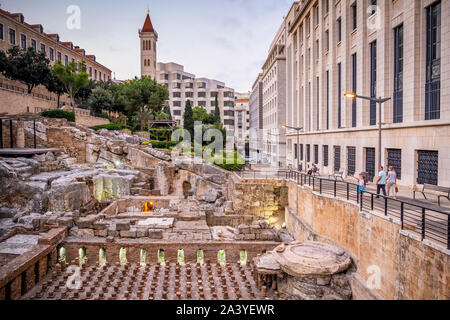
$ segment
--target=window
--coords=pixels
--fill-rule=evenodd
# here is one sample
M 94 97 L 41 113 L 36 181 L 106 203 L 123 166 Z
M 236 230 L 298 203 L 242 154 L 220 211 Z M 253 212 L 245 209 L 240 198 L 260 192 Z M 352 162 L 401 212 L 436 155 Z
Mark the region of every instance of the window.
M 94 79 L 97 80 L 97 70 L 94 70 Z M 66 57 L 67 57 L 67 56 L 66 55 Z
M 337 90 L 338 94 L 337 100 L 338 104 L 337 116 L 338 124 L 337 122 L 338 128 L 341 128 L 342 124 L 342 115 L 341 117 L 342 108 L 341 101 L 342 103 L 341 90 L 342 92 L 341 73 L 342 71 L 341 64 L 340 62 L 338 65 L 338 86 Z
M 357 3 L 355 0 L 355 2 L 352 6 L 352 30 L 356 30 L 357 28 Z
M 50 61 L 54 61 L 54 50 L 53 48 L 49 48 L 49 53 Z
M 99 70 L 99 79 L 101 82 L 102 78 L 102 74 Z
M 440 89 L 441 55 L 441 3 L 439 2 L 427 8 L 427 19 L 426 52 L 426 84 L 425 93 L 426 97 L 425 106 L 425 120 L 440 119 Z
M 37 51 L 37 44 L 36 40 L 32 39 L 31 40 L 31 48 L 35 51 Z
M 185 97 L 188 98 L 193 98 L 193 92 L 185 92 Z
M 438 151 L 418 150 L 418 160 L 417 167 L 418 173 L 417 184 L 423 184 L 428 183 L 426 184 L 438 185 Z
M 324 167 L 328 167 L 329 163 L 329 158 L 328 154 L 329 150 L 328 145 L 324 145 L 323 148 L 323 165 Z
M 173 92 L 173 97 L 176 98 L 181 98 L 181 92 Z
M 303 162 L 304 156 L 304 151 L 303 144 L 300 144 L 300 160 L 302 160 Z
M 326 74 L 326 128 L 328 131 L 329 127 L 329 88 L 330 83 L 329 82 L 329 72 L 327 69 Z
M 314 163 L 317 164 L 319 163 L 319 147 L 318 145 L 314 145 Z
M 89 76 L 92 77 L 92 67 L 89 67 Z
M 40 49 L 41 53 L 47 54 L 46 53 L 46 48 L 45 44 L 41 43 Z
M 371 6 L 373 6 L 372 8 L 371 15 L 375 14 L 376 10 L 375 6 L 377 5 L 377 0 L 370 0 Z
M 22 34 L 21 35 L 21 48 L 25 50 L 27 47 L 27 39 L 26 35 Z
M 309 144 L 307 145 L 306 146 L 306 157 L 308 164 L 311 160 L 311 153 L 310 155 L 311 151 L 310 149 L 311 145 Z
M 340 16 L 337 20 L 337 38 L 339 44 L 342 40 L 342 22 Z
M 326 52 L 329 52 L 329 30 L 326 30 L 325 33 L 325 44 Z
M 174 101 L 173 104 L 174 107 L 181 107 L 181 101 Z
M 355 174 L 356 168 L 356 148 L 354 147 L 347 147 L 347 174 L 351 176 L 352 176 Z
M 9 31 L 9 41 L 11 45 L 15 45 L 16 43 L 16 32 L 15 30 L 10 28 Z
M 320 130 L 320 121 L 319 117 L 320 113 L 320 103 L 319 105 L 320 95 L 319 89 L 320 83 L 320 78 L 318 77 L 316 77 L 316 129 L 317 131 Z
M 366 162 L 365 171 L 367 172 L 369 176 L 368 180 L 372 182 L 375 175 L 375 148 L 366 148 Z
M 325 13 L 329 13 L 329 0 L 324 0 Z
M 400 26 L 394 29 L 394 80 L 393 119 L 393 123 L 399 123 L 403 122 L 403 26 Z
M 377 69 L 376 71 L 377 64 L 377 56 L 376 47 L 377 49 L 376 41 L 375 41 L 370 44 L 370 97 L 375 98 L 377 93 L 376 86 Z M 377 116 L 376 113 L 376 107 L 377 109 L 376 103 L 371 101 L 370 104 L 370 125 L 376 125 Z
M 296 144 L 294 144 L 294 159 L 297 159 L 298 155 L 298 145 Z
M 352 89 L 355 94 L 357 91 L 357 55 L 355 52 L 352 56 Z M 352 127 L 356 127 L 357 123 L 357 118 L 356 120 L 357 114 L 357 106 L 356 99 L 353 99 L 352 104 Z
M 198 95 L 199 98 L 205 98 L 206 96 L 206 92 L 199 92 Z
M 0 40 L 4 40 L 4 25 L 2 24 L 0 24 Z
M 65 66 L 68 66 L 69 62 L 69 58 L 66 54 L 65 56 Z M 97 75 L 96 78 L 97 80 Z
M 398 179 L 402 179 L 401 178 L 402 158 L 401 149 L 387 149 L 388 159 L 387 163 L 389 168 L 390 166 L 394 167 Z
M 181 110 L 173 110 L 173 115 L 176 116 L 181 116 Z
M 337 172 L 340 170 L 341 164 L 340 159 L 341 155 L 340 150 L 341 152 L 340 146 L 334 146 L 334 171 Z

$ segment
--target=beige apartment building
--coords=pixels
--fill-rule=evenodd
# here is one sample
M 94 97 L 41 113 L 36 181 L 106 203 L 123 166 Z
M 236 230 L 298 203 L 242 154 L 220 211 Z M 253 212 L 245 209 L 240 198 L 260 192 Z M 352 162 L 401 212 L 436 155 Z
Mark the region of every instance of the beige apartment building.
M 250 158 L 252 163 L 258 163 L 262 160 L 261 157 L 263 153 L 263 107 L 262 103 L 263 101 L 262 96 L 263 92 L 262 79 L 262 73 L 260 73 L 253 84 L 249 99 L 249 140 Z
M 216 80 L 205 78 L 196 78 L 194 74 L 188 73 L 184 71 L 184 66 L 174 63 L 157 63 L 157 82 L 167 87 L 169 92 L 169 99 L 168 103 L 174 120 L 183 126 L 183 116 L 187 100 L 190 100 L 193 108 L 199 106 L 205 108 L 208 113 L 213 113 L 215 110 L 215 98 L 218 97 L 218 102 L 221 115 L 221 119 L 225 129 L 234 133 L 235 127 L 235 123 L 234 102 L 235 98 L 233 89 L 225 86 L 225 83 Z
M 235 138 L 239 141 L 243 141 L 248 142 L 249 136 L 249 101 L 250 93 L 235 93 Z
M 275 166 L 282 167 L 286 167 L 286 131 L 283 127 L 286 123 L 286 41 L 287 31 L 285 22 L 283 22 L 274 39 L 270 47 L 268 56 L 263 66 L 262 80 L 262 98 L 263 114 L 262 112 L 264 130 L 263 137 L 263 142 L 265 146 L 263 158 L 271 164 Z
M 378 152 L 381 151 L 383 166 L 393 165 L 398 173 L 399 184 L 410 186 L 427 183 L 450 187 L 450 20 L 441 18 L 450 15 L 450 1 L 420 0 L 410 1 L 402 0 L 366 1 L 344 0 L 295 1 L 286 17 L 287 93 L 287 125 L 304 128 L 298 147 L 296 133 L 288 131 L 287 138 L 288 151 L 287 156 L 288 165 L 295 166 L 299 155 L 303 171 L 316 162 L 322 175 L 343 171 L 345 175 L 352 176 L 361 172 L 368 172 L 370 176 L 377 176 Z M 344 98 L 345 92 L 354 92 L 362 96 L 392 98 L 381 107 L 382 147 L 378 149 L 378 106 L 368 100 Z
M 85 50 L 75 45 L 71 42 L 62 42 L 58 34 L 48 34 L 44 32 L 44 27 L 40 24 L 28 24 L 25 19 L 22 13 L 11 13 L 0 9 L 0 51 L 6 51 L 15 46 L 25 49 L 30 47 L 37 51 L 45 52 L 46 56 L 50 61 L 51 66 L 55 65 L 58 61 L 65 65 L 72 61 L 78 63 L 85 62 L 88 74 L 91 80 L 104 81 L 109 81 L 111 78 L 111 70 L 97 62 L 95 55 L 88 55 Z M 39 112 L 46 109 L 53 109 L 57 108 L 57 96 L 48 92 L 44 87 L 40 86 L 34 89 L 32 94 L 28 96 L 25 84 L 9 80 L 0 75 L 0 112 L 6 112 L 11 114 L 15 114 L 25 112 Z M 66 97 L 61 97 L 60 103 L 70 105 L 70 100 Z

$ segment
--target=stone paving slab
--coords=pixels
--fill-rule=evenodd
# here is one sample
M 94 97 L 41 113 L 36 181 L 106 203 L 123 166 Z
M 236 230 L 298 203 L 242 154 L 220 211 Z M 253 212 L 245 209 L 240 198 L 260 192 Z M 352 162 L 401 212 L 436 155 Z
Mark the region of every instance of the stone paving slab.
M 142 227 L 147 227 L 157 229 L 168 229 L 173 227 L 174 223 L 174 218 L 147 218 L 149 219 L 142 220 L 137 223 L 137 226 Z

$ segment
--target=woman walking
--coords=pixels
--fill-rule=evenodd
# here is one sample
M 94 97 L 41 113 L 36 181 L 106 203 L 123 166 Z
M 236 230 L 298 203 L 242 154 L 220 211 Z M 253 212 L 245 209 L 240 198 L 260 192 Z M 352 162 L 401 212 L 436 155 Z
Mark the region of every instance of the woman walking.
M 397 185 L 397 174 L 393 166 L 390 166 L 387 178 L 387 195 L 388 197 L 391 196 L 391 191 L 394 198 L 396 199 L 397 194 L 398 190 Z

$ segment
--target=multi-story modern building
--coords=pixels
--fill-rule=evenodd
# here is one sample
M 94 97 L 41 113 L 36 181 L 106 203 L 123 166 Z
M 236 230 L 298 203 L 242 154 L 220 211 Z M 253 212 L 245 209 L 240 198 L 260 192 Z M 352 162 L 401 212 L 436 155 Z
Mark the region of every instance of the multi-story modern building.
M 48 34 L 44 32 L 44 27 L 40 24 L 28 24 L 25 19 L 22 13 L 12 13 L 0 9 L 0 51 L 6 51 L 15 46 L 21 49 L 33 48 L 35 51 L 44 52 L 49 61 L 51 66 L 55 65 L 59 60 L 64 66 L 73 61 L 77 63 L 85 62 L 86 66 L 86 70 L 91 80 L 104 81 L 109 81 L 111 78 L 111 70 L 96 61 L 95 55 L 88 55 L 85 50 L 75 45 L 71 42 L 62 42 L 58 34 Z M 16 81 L 9 80 L 0 75 L 0 112 L 6 112 L 13 114 L 24 112 L 39 112 L 44 109 L 57 108 L 57 98 L 55 94 L 49 93 L 42 85 L 34 89 L 32 95 L 27 95 L 26 86 Z M 62 96 L 61 103 L 70 104 L 70 100 Z
M 450 1 L 421 0 L 413 1 L 398 0 L 390 1 L 355 1 L 314 0 L 294 2 L 285 20 L 287 37 L 286 42 L 287 66 L 287 125 L 305 128 L 300 134 L 300 145 L 297 147 L 297 134 L 289 130 L 287 137 L 288 151 L 288 163 L 294 166 L 299 156 L 305 170 L 313 163 L 318 164 L 322 175 L 342 170 L 348 177 L 364 171 L 373 177 L 377 172 L 379 151 L 382 156 L 381 165 L 396 167 L 400 184 L 409 186 L 427 183 L 437 185 L 450 186 L 450 62 L 450 20 L 441 18 L 450 15 Z M 381 107 L 381 120 L 378 115 L 379 106 L 367 100 L 344 98 L 344 92 L 354 92 L 362 96 L 392 98 Z M 378 122 L 382 122 L 382 147 L 378 147 Z
M 214 112 L 216 96 L 218 97 L 218 102 L 221 115 L 221 119 L 225 129 L 234 132 L 235 127 L 234 98 L 234 90 L 230 88 L 226 87 L 224 83 L 219 81 L 205 78 L 196 78 L 194 74 L 185 72 L 183 66 L 175 63 L 157 63 L 157 82 L 166 86 L 169 92 L 169 99 L 168 103 L 174 120 L 178 121 L 182 126 L 184 112 L 187 100 L 190 100 L 193 108 L 199 106 L 205 108 L 208 113 Z
M 262 74 L 259 74 L 256 79 L 252 86 L 252 89 L 249 100 L 249 143 L 250 157 L 252 162 L 256 163 L 260 162 L 263 150 L 263 113 L 262 96 L 263 92 L 262 83 Z
M 247 144 L 249 137 L 249 93 L 235 93 L 235 138 L 240 141 L 245 141 Z
M 270 47 L 268 56 L 263 66 L 262 83 L 263 95 L 262 93 L 264 135 L 265 157 L 272 165 L 282 167 L 286 165 L 286 132 L 283 127 L 286 123 L 286 53 L 285 49 L 286 39 L 286 27 L 285 22 L 283 22 L 276 35 Z

